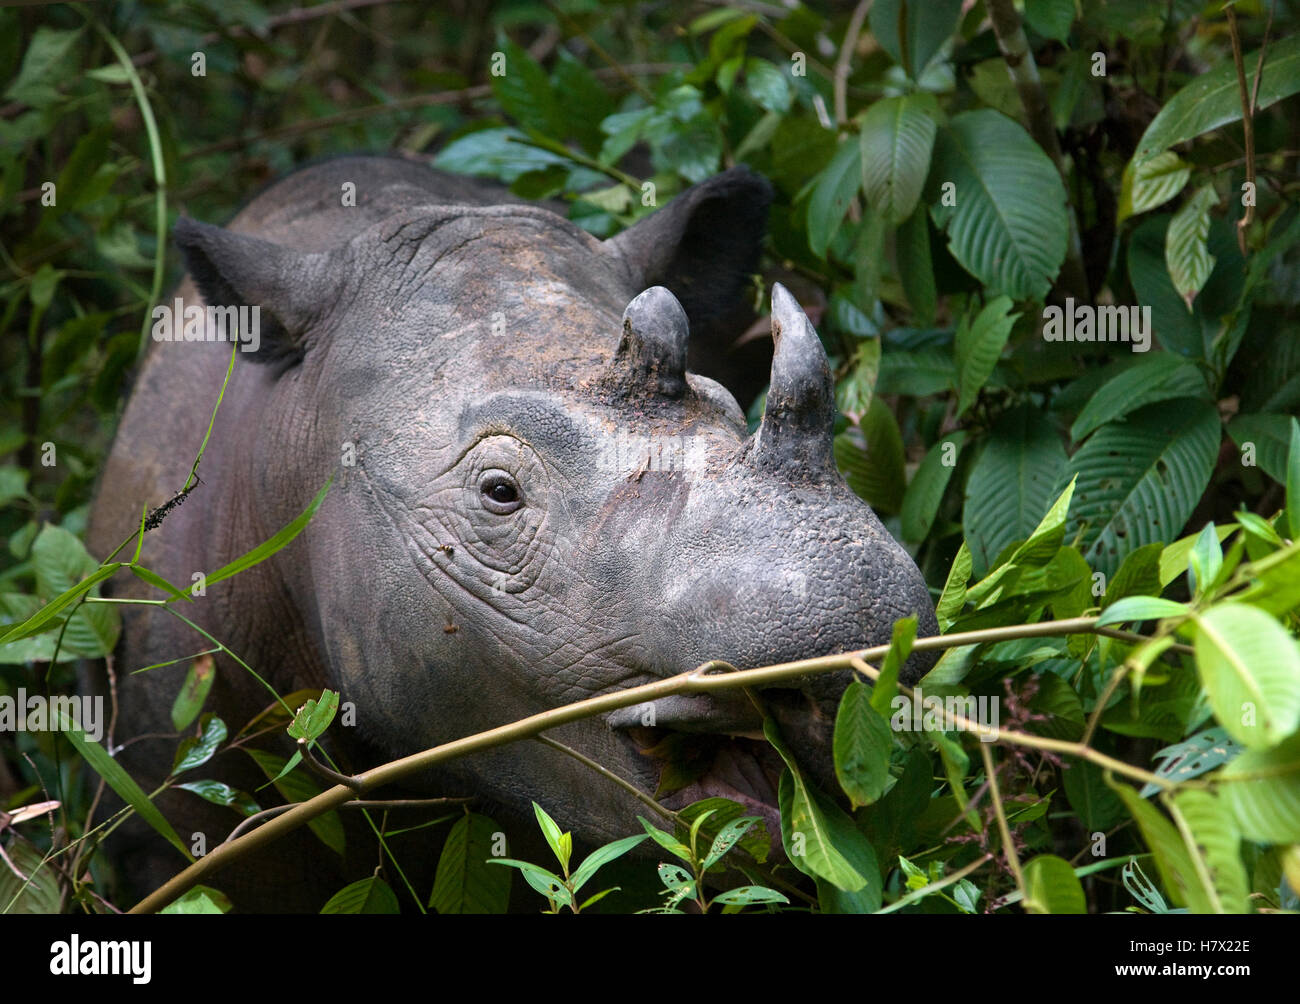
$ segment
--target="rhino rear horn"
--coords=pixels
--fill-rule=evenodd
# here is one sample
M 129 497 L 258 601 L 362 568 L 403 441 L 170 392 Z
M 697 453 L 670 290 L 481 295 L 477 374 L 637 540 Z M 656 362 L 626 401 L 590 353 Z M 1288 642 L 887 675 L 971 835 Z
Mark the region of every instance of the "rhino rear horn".
M 814 328 L 798 303 L 785 287 L 777 283 L 773 285 L 771 322 L 775 348 L 769 389 L 761 422 L 750 445 L 749 462 L 764 469 L 774 471 L 791 480 L 814 479 L 834 475 L 836 470 L 832 450 L 832 434 L 836 411 L 832 377 L 826 353 Z
M 628 395 L 649 394 L 672 398 L 680 398 L 686 391 L 686 365 L 689 335 L 689 322 L 684 308 L 675 296 L 663 286 L 653 286 L 638 294 L 627 306 L 623 315 L 622 333 L 606 381 L 609 388 Z
M 305 348 L 305 336 L 319 320 L 333 294 L 334 286 L 326 281 L 328 254 L 307 253 L 183 217 L 178 219 L 172 234 L 184 257 L 190 275 L 208 306 L 259 308 L 260 348 L 252 357 L 260 362 L 298 359 Z

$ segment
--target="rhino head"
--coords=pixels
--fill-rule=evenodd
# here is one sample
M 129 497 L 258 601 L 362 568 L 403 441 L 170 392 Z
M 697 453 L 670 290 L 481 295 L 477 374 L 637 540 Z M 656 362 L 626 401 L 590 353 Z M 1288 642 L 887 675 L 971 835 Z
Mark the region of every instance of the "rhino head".
M 618 237 L 602 243 L 555 214 L 530 206 L 412 205 L 373 223 L 339 246 L 316 250 L 183 220 L 175 232 L 195 281 L 208 303 L 261 305 L 261 367 L 241 368 L 240 444 L 225 446 L 243 485 L 235 512 L 251 545 L 288 521 L 332 474 L 335 484 L 303 536 L 265 569 L 256 591 L 272 602 L 245 603 L 240 615 L 265 664 L 287 659 L 356 704 L 358 738 L 375 751 L 399 756 L 581 699 L 673 675 L 718 658 L 743 669 L 887 642 L 895 618 L 919 614 L 922 634 L 934 628 L 933 605 L 917 567 L 837 473 L 830 446 L 835 407 L 827 356 L 808 318 L 783 286 L 771 290 L 774 359 L 762 423 L 751 436 L 737 401 L 719 384 L 687 370 L 692 327 L 708 329 L 743 292 L 767 208 L 767 183 L 739 169 L 699 186 Z M 688 749 L 695 768 L 688 784 L 664 799 L 671 808 L 714 793 L 740 800 L 775 826 L 777 761 L 761 738 L 762 717 L 743 693 L 674 697 L 555 729 L 554 737 L 650 793 L 657 789 L 665 750 Z M 635 832 L 636 800 L 564 754 L 530 741 L 461 758 L 439 780 L 445 793 L 474 793 L 521 812 L 535 800 L 583 838 L 603 840 Z M 843 674 L 763 693 L 762 701 L 807 767 L 830 787 L 829 740 Z

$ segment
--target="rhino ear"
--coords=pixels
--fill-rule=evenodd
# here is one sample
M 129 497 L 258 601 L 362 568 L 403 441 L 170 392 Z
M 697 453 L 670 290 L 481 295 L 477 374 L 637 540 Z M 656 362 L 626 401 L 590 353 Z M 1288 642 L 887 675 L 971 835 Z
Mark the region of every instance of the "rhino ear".
M 768 182 L 742 165 L 734 167 L 686 190 L 667 205 L 607 242 L 607 246 L 632 268 L 635 289 L 663 285 L 675 295 L 685 309 L 693 333 L 698 333 L 731 314 L 743 299 L 748 276 L 756 270 L 773 190 Z
M 297 362 L 307 346 L 307 335 L 320 316 L 331 289 L 325 280 L 328 255 L 302 252 L 250 236 L 180 217 L 172 233 L 181 250 L 190 275 L 209 306 L 259 306 L 260 346 L 252 355 L 257 362 Z

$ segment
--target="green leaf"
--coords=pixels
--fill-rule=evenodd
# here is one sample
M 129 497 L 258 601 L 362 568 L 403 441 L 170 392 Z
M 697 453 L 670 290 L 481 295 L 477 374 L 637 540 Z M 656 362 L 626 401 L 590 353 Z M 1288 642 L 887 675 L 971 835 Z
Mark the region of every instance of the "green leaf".
M 941 504 L 966 436 L 965 430 L 957 430 L 941 438 L 927 452 L 907 488 L 902 503 L 901 526 L 903 538 L 910 542 L 922 542 L 928 534 Z
M 1191 174 L 1191 167 L 1175 153 L 1167 150 L 1149 159 L 1130 161 L 1123 174 L 1117 222 L 1121 223 L 1129 217 L 1149 210 L 1170 200 L 1183 189 Z
M 1286 508 L 1289 532 L 1293 539 L 1300 539 L 1300 423 L 1293 417 L 1290 423 L 1290 435 L 1286 473 L 1284 481 L 1286 492 Z
M 287 734 L 292 738 L 313 742 L 323 734 L 333 720 L 339 705 L 339 692 L 326 689 L 322 692 L 319 699 L 309 699 L 296 713 L 287 728 Z
M 961 415 L 968 409 L 991 374 L 1019 315 L 1010 313 L 1012 302 L 1009 297 L 1002 296 L 989 301 L 973 319 L 968 315 L 964 316 L 955 333 L 955 352 L 959 397 L 956 414 Z
M 566 133 L 560 115 L 558 101 L 544 70 L 528 52 L 508 40 L 502 49 L 505 57 L 504 74 L 490 77 L 492 89 L 504 110 L 521 125 L 536 130 L 546 136 L 561 136 Z
M 1276 619 L 1253 605 L 1228 601 L 1214 607 L 1196 619 L 1195 656 L 1201 680 L 1216 717 L 1232 737 L 1252 749 L 1265 749 L 1276 745 L 1300 727 L 1300 647 Z
M 1057 914 L 1087 914 L 1086 901 L 1081 884 L 1068 862 L 1053 855 L 1039 855 L 1028 862 L 1024 867 L 1025 892 L 1024 907 L 1028 913 Z
M 607 844 L 588 855 L 572 875 L 571 884 L 575 894 L 593 876 L 599 868 L 623 855 L 641 843 L 646 839 L 646 834 L 627 837 Z
M 941 631 L 946 631 L 961 611 L 965 602 L 968 582 L 972 571 L 973 559 L 967 543 L 964 540 L 953 561 L 943 590 L 936 606 L 936 615 Z
M 1286 844 L 1300 842 L 1300 736 L 1293 736 L 1284 743 L 1269 750 L 1245 750 L 1214 777 L 1221 801 L 1231 812 L 1246 839 L 1263 843 Z
M 919 79 L 931 60 L 956 30 L 962 7 L 961 0 L 876 0 L 870 11 L 869 24 L 875 40 L 913 80 Z
M 1223 561 L 1223 551 L 1213 522 L 1206 524 L 1197 538 L 1189 557 L 1189 589 L 1194 595 L 1207 592 L 1222 569 Z
M 889 769 L 893 740 L 887 721 L 872 706 L 872 691 L 860 681 L 850 683 L 841 698 L 834 727 L 833 750 L 836 777 L 854 808 L 875 802 L 883 793 L 890 776 Z
M 1173 285 L 1191 312 L 1193 301 L 1206 282 L 1214 266 L 1215 258 L 1208 251 L 1209 211 L 1217 204 L 1218 198 L 1211 184 L 1202 188 L 1176 212 L 1170 222 L 1166 235 L 1165 259 Z
M 535 800 L 532 804 L 535 816 L 547 843 L 559 861 L 563 870 L 567 875 L 571 844 L 566 845 L 564 839 L 565 833 Z
M 1148 126 L 1137 146 L 1134 160 L 1149 159 L 1170 148 L 1216 128 L 1239 120 L 1243 113 L 1235 66 L 1232 60 L 1224 60 L 1207 72 L 1197 75 L 1168 101 Z M 1270 40 L 1259 83 L 1256 113 L 1300 90 L 1300 35 Z M 1258 50 L 1244 56 L 1243 65 L 1249 68 L 1251 78 L 1258 61 Z
M 1207 392 L 1205 380 L 1197 366 L 1183 358 L 1170 352 L 1158 352 L 1144 357 L 1103 384 L 1079 413 L 1070 430 L 1071 438 L 1076 442 L 1082 441 L 1095 430 L 1148 404 L 1173 398 L 1205 396 Z
M 1175 905 L 1188 907 L 1194 913 L 1212 913 L 1209 896 L 1200 881 L 1188 851 L 1177 829 L 1152 805 L 1139 797 L 1131 787 L 1120 783 L 1113 786 L 1138 824 L 1146 846 L 1152 851 L 1166 894 Z
M 733 905 L 741 906 L 774 903 L 788 904 L 789 900 L 781 893 L 766 887 L 750 885 L 732 889 L 718 895 L 711 901 L 716 904 Z
M 559 102 L 559 112 L 566 118 L 569 133 L 578 138 L 589 153 L 598 153 L 604 138 L 599 124 L 615 110 L 609 90 L 601 84 L 598 78 L 563 46 L 558 46 L 553 74 L 553 92 L 563 97 Z
M 1251 912 L 1248 903 L 1249 889 L 1245 868 L 1240 855 L 1240 834 L 1231 815 L 1225 811 L 1213 793 L 1196 790 L 1183 790 L 1174 795 L 1169 804 L 1170 811 L 1197 875 L 1200 886 L 1209 899 L 1212 912 L 1238 914 Z
M 851 426 L 833 440 L 833 451 L 837 466 L 854 492 L 881 514 L 890 514 L 897 512 L 902 502 L 905 480 L 902 436 L 892 410 L 878 397 L 874 396 L 858 427 Z
M 1162 549 L 1159 564 L 1159 577 L 1160 589 L 1164 588 L 1187 569 L 1191 552 L 1198 535 L 1193 534 L 1182 538 Z M 1216 527 L 1216 533 L 1221 542 L 1234 531 L 1231 523 Z
M 895 250 L 898 276 L 908 303 L 912 308 L 915 323 L 922 328 L 933 325 L 937 303 L 937 287 L 930 245 L 928 214 L 923 204 L 918 204 L 915 210 L 898 228 L 895 239 Z
M 1252 466 L 1258 466 L 1271 478 L 1285 486 L 1287 482 L 1292 428 L 1295 420 L 1288 415 L 1248 413 L 1235 416 L 1227 425 L 1227 431 L 1240 450 L 1243 465 L 1249 460 Z
M 642 817 L 637 816 L 649 836 L 657 842 L 660 846 L 688 864 L 692 863 L 692 854 L 689 846 L 675 839 L 672 835 L 655 827 Z
M 833 237 L 840 226 L 861 183 L 861 157 L 859 144 L 847 139 L 840 144 L 830 162 L 816 178 L 808 204 L 808 235 L 809 245 L 814 255 L 824 257 Z
M 98 743 L 88 738 L 63 712 L 59 711 L 59 728 L 81 756 L 100 777 L 150 826 L 176 848 L 189 861 L 194 860 L 174 829 L 135 781 L 115 759 Z
M 347 885 L 334 894 L 321 909 L 321 914 L 400 914 L 400 908 L 396 895 L 385 881 L 375 874 Z
M 199 885 L 188 890 L 185 894 L 162 909 L 159 913 L 170 915 L 218 915 L 230 912 L 232 905 L 230 900 L 220 891 L 210 887 Z
M 229 578 L 267 559 L 289 544 L 306 526 L 324 500 L 333 482 L 333 474 L 302 513 L 267 540 L 230 563 L 207 575 L 205 581 L 208 586 Z
M 1075 17 L 1075 0 L 1026 0 L 1024 10 L 1025 20 L 1034 30 L 1045 37 L 1066 43 Z
M 227 728 L 223 720 L 212 713 L 206 713 L 200 720 L 198 737 L 186 737 L 179 743 L 174 759 L 171 775 L 177 775 L 208 762 L 227 736 Z
M 1189 608 L 1183 603 L 1158 597 L 1137 595 L 1123 598 L 1108 606 L 1103 610 L 1097 621 L 1097 626 L 1105 626 L 1113 624 L 1187 616 L 1190 612 Z
M 260 807 L 254 799 L 246 793 L 233 788 L 224 783 L 209 779 L 176 784 L 174 787 L 189 791 L 212 803 L 233 808 L 244 816 L 248 816 L 260 811 Z
M 553 152 L 517 141 L 525 138 L 523 133 L 512 127 L 502 127 L 474 131 L 448 144 L 434 159 L 433 166 L 446 171 L 496 179 L 508 184 L 512 183 L 524 174 L 545 169 L 554 165 L 571 166 L 570 160 Z M 651 111 L 647 109 L 641 111 L 642 119 L 637 121 L 637 130 Z M 628 142 L 628 148 L 636 142 L 635 132 Z
M 58 100 L 58 86 L 75 79 L 76 75 L 68 72 L 75 55 L 74 47 L 81 29 L 58 30 L 42 26 L 36 28 L 27 45 L 19 73 L 5 92 L 5 97 L 12 101 L 21 102 L 38 109 L 46 107 Z
M 243 747 L 245 751 L 257 764 L 287 802 L 304 802 L 320 794 L 322 790 L 305 776 L 303 771 L 285 771 L 290 762 L 279 756 L 263 751 Z M 326 846 L 342 857 L 345 851 L 345 832 L 337 811 L 331 811 L 314 818 L 308 823 L 309 828 Z
M 440 914 L 504 914 L 508 907 L 511 884 L 510 872 L 487 867 L 500 826 L 491 818 L 477 813 L 467 813 L 452 826 L 443 845 L 428 906 Z
M 1113 790 L 1106 785 L 1102 769 L 1095 764 L 1082 759 L 1071 761 L 1062 774 L 1063 786 L 1070 806 L 1078 816 L 1080 822 L 1088 833 L 1105 832 L 1118 823 L 1125 815 L 1125 810 L 1122 802 Z
M 13 840 L 6 844 L 5 851 L 9 863 L 0 860 L 0 915 L 15 915 L 60 914 L 61 892 L 55 867 L 46 863 L 41 852 L 25 840 Z M 26 882 L 13 872 L 15 868 L 24 876 Z
M 701 867 L 705 871 L 714 865 L 734 847 L 741 842 L 747 832 L 762 820 L 758 816 L 746 816 L 727 822 L 721 829 L 715 837 Z
M 709 814 L 708 822 L 698 830 L 708 839 L 714 840 L 726 825 L 748 814 L 746 808 L 737 802 L 722 797 L 711 797 L 692 804 L 678 811 L 679 824 L 684 824 L 683 831 L 702 815 Z M 771 846 L 771 838 L 761 818 L 738 840 L 742 850 L 760 864 L 766 862 Z
M 947 231 L 950 251 L 955 259 L 986 286 L 989 295 L 1005 294 L 1015 299 L 1044 299 L 1064 259 L 1068 226 L 1065 191 L 1054 164 L 1020 125 L 990 108 L 957 114 L 938 134 L 927 192 L 935 225 Z M 955 205 L 943 205 L 944 183 L 952 183 Z
M 137 564 L 132 564 L 127 567 L 138 578 L 150 585 L 162 590 L 177 599 L 193 603 L 193 598 L 189 592 L 181 590 L 153 571 Z
M 869 877 L 858 873 L 838 848 L 832 828 L 838 833 L 846 822 L 849 830 L 853 830 L 852 824 L 831 801 L 817 795 L 804 779 L 796 762 L 785 746 L 770 717 L 764 723 L 764 734 L 785 761 L 788 768 L 782 773 L 778 792 L 781 815 L 783 841 L 788 859 L 800 870 L 810 876 L 823 878 L 841 890 L 854 893 L 868 885 Z
M 884 98 L 873 103 L 862 118 L 859 139 L 861 147 L 862 189 L 867 202 L 889 223 L 898 224 L 909 218 L 918 204 L 929 169 L 936 131 L 937 102 L 932 94 L 918 94 Z
M 885 716 L 890 710 L 894 699 L 898 692 L 898 677 L 910 654 L 916 635 L 918 623 L 916 616 L 908 616 L 895 621 L 892 627 L 890 648 L 880 668 L 880 674 L 871 692 L 870 705 L 878 715 Z
M 1153 541 L 1168 540 L 1184 526 L 1207 485 L 1218 453 L 1221 426 L 1216 408 L 1206 401 L 1178 398 L 1174 401 L 1149 405 L 1129 415 L 1123 423 L 1111 423 L 1095 432 L 1070 460 L 1065 475 L 1079 478 L 1072 518 L 1087 525 L 1083 538 L 1086 559 L 1092 567 L 1110 576 L 1130 552 Z
M 793 97 L 788 82 L 779 68 L 767 61 L 751 57 L 745 61 L 745 87 L 758 105 L 768 111 L 783 114 L 789 111 Z
M 1049 510 L 1066 466 L 1065 452 L 1058 434 L 1037 408 L 1026 404 L 1003 413 L 996 421 L 967 481 L 964 520 L 975 568 L 982 574 L 1002 549 L 1011 541 L 1031 536 L 1043 513 Z
M 1139 548 L 1128 555 L 1108 584 L 1101 605 L 1103 610 L 1122 599 L 1133 595 L 1158 596 L 1163 587 L 1159 575 L 1159 563 L 1165 547 L 1157 542 Z
M 497 864 L 518 869 L 529 886 L 549 900 L 561 906 L 572 906 L 574 901 L 572 896 L 560 877 L 531 863 L 509 858 L 490 858 L 486 864 Z

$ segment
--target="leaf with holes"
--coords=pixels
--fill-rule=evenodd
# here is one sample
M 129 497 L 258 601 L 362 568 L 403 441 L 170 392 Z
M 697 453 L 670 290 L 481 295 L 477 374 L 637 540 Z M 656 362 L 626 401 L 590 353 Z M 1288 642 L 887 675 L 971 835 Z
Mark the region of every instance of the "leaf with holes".
M 1147 406 L 1096 431 L 1068 462 L 1064 477 L 1078 476 L 1072 516 L 1074 524 L 1087 524 L 1083 539 L 1086 559 L 1093 568 L 1112 576 L 1128 553 L 1155 541 L 1167 541 L 1182 529 L 1205 489 L 1217 457 L 1221 425 L 1215 406 L 1200 400 L 1183 398 Z

